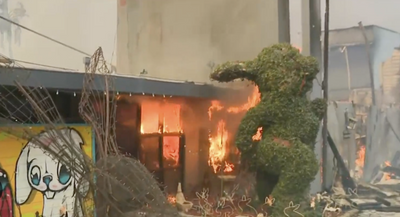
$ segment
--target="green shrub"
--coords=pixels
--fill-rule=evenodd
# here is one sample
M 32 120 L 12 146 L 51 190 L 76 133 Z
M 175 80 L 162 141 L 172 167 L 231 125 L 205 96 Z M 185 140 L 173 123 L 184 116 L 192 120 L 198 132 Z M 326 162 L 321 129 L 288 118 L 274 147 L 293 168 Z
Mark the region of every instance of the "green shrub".
M 237 133 L 235 142 L 237 147 L 241 151 L 242 161 L 246 163 L 252 171 L 257 173 L 257 192 L 260 199 L 270 195 L 276 199 L 274 211 L 274 217 L 283 213 L 283 209 L 292 201 L 296 204 L 304 203 L 310 185 L 318 171 L 319 164 L 314 153 L 314 146 L 321 119 L 326 109 L 326 102 L 320 98 L 310 102 L 305 95 L 312 89 L 313 81 L 319 71 L 318 64 L 315 58 L 301 55 L 297 49 L 288 44 L 277 44 L 263 49 L 254 60 L 246 61 L 227 62 L 217 66 L 210 78 L 220 82 L 228 82 L 238 79 L 246 79 L 253 82 L 259 89 L 261 96 L 260 103 L 248 111 L 242 120 Z M 261 141 L 253 141 L 252 137 L 259 127 L 263 128 Z

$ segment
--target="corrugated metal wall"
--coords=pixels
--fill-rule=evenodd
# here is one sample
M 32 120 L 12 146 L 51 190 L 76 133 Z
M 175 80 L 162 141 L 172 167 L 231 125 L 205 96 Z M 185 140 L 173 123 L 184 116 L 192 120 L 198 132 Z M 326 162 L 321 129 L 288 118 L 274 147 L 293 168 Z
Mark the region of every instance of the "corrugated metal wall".
M 347 163 L 351 171 L 354 171 L 355 167 L 355 162 L 357 154 L 356 145 L 355 134 L 355 130 L 350 130 L 350 136 L 345 138 L 343 132 L 346 130 L 345 113 L 347 111 L 349 117 L 355 117 L 355 111 L 352 103 L 348 102 L 330 102 L 328 106 L 328 130 L 331 136 L 343 158 Z M 326 160 L 328 171 L 326 171 L 324 175 L 327 177 L 328 182 L 325 186 L 329 186 L 333 185 L 334 178 L 336 171 L 336 165 L 333 153 L 329 147 L 328 150 L 328 159 Z M 315 180 L 311 184 L 311 193 L 315 193 L 322 190 L 321 187 L 321 175 L 322 174 L 318 173 Z M 320 135 L 317 140 L 315 151 L 319 159 L 321 155 L 322 145 L 322 138 Z
M 366 120 L 365 157 L 362 180 L 368 182 L 379 181 L 383 175 L 379 168 L 387 163 L 393 166 L 400 166 L 400 106 L 383 109 L 373 106 L 369 108 L 368 116 Z M 330 102 L 328 108 L 328 130 L 342 157 L 345 161 L 351 174 L 355 174 L 356 168 L 356 161 L 358 153 L 356 138 L 356 130 L 351 130 L 348 137 L 343 136 L 346 129 L 345 112 L 348 111 L 348 117 L 355 117 L 355 110 L 353 104 L 349 102 Z M 331 186 L 334 182 L 334 178 L 336 170 L 336 166 L 333 154 L 330 148 L 328 148 L 328 158 L 326 162 L 329 169 L 324 174 L 327 178 L 328 182 L 325 186 Z M 321 191 L 321 184 L 320 173 L 311 185 L 311 193 Z M 316 152 L 319 158 L 321 149 L 321 138 L 317 139 Z
M 392 107 L 382 110 L 375 107 L 371 107 L 368 115 L 367 128 L 366 153 L 363 180 L 369 182 L 383 174 L 379 171 L 381 166 L 388 162 L 393 166 L 399 166 L 400 150 L 400 107 Z

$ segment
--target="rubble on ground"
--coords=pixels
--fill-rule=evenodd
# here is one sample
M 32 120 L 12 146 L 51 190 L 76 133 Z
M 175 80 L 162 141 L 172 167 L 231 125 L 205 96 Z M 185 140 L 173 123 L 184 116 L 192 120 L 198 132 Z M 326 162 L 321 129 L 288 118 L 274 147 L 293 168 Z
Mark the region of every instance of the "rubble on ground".
M 399 174 L 395 173 L 398 169 L 400 172 L 400 168 L 386 167 L 381 170 L 383 175 L 390 171 L 390 178 L 381 178 L 378 182 L 372 183 L 368 183 L 360 181 L 355 189 L 346 189 L 340 185 L 333 187 L 330 193 L 326 192 L 320 193 L 315 195 L 316 200 L 319 205 L 324 207 L 323 210 L 323 216 L 345 216 L 349 217 L 354 216 L 361 216 L 359 217 L 367 216 L 371 217 L 376 216 L 400 216 L 400 183 Z

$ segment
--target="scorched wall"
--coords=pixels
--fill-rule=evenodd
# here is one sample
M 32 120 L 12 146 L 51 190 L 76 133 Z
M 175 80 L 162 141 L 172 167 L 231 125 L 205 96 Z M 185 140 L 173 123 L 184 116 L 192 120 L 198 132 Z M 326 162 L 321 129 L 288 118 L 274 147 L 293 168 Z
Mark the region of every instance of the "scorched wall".
M 168 79 L 210 83 L 209 76 L 212 66 L 228 60 L 242 60 L 254 58 L 263 47 L 279 42 L 279 16 L 278 8 L 289 6 L 281 3 L 287 1 L 269 0 L 177 0 L 120 0 L 118 6 L 118 21 L 117 70 L 119 74 L 147 76 Z

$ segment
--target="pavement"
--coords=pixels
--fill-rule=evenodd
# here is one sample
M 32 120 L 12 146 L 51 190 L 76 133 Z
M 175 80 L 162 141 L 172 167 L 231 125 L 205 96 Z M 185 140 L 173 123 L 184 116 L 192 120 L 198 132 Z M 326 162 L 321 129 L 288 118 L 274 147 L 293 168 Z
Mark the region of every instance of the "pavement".
M 370 211 L 366 211 L 364 212 L 359 214 L 358 217 L 391 217 L 400 216 L 400 214 L 399 213 L 389 212 L 382 212 Z

